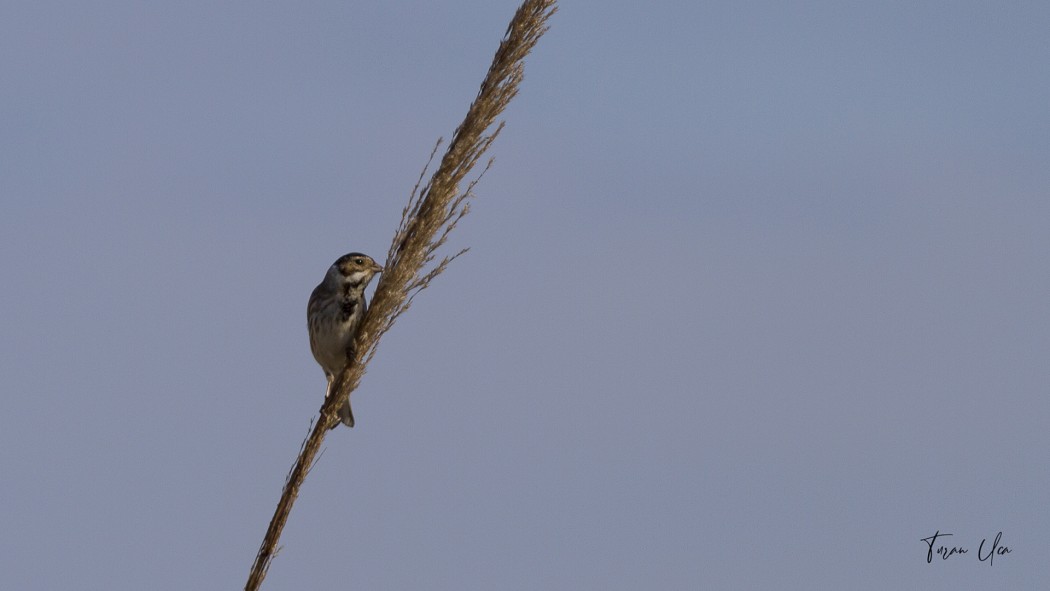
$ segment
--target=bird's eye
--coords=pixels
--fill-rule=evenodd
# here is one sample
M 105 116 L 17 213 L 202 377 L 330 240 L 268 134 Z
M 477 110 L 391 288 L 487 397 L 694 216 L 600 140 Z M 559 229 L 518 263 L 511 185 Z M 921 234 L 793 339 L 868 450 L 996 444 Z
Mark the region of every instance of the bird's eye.
M 363 265 L 364 264 L 364 260 L 361 258 L 356 258 L 354 261 L 355 263 L 359 265 Z

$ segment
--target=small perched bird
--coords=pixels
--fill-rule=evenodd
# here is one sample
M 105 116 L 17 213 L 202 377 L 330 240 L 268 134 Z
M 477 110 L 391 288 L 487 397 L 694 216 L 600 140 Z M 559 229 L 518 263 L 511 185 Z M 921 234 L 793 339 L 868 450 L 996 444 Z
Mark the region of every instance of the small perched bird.
M 383 271 L 383 267 L 378 264 L 369 256 L 354 252 L 342 256 L 331 265 L 322 281 L 313 291 L 309 300 L 307 314 L 311 351 L 324 372 L 328 382 L 326 397 L 330 395 L 333 382 L 337 373 L 344 369 L 353 353 L 354 338 L 367 309 L 367 304 L 364 291 L 374 275 Z M 349 427 L 355 426 L 349 400 L 339 410 L 340 421 Z

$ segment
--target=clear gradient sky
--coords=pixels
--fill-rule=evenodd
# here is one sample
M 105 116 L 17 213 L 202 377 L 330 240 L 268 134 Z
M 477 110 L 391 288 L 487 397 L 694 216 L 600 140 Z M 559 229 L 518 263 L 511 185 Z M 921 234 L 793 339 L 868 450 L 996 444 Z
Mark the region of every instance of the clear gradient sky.
M 1050 582 L 1050 6 L 1047 2 L 565 2 L 533 55 L 471 212 L 449 246 L 470 248 L 389 332 L 354 399 L 357 428 L 337 430 L 302 491 L 264 589 L 601 590 L 672 589 L 1036 589 Z M 334 259 L 352 249 L 383 256 L 409 191 L 434 142 L 460 122 L 516 5 L 514 1 L 417 2 L 14 2 L 0 6 L 0 584 L 5 591 L 241 589 L 287 472 L 323 396 L 324 378 L 308 350 L 304 315 L 308 294 Z M 924 538 L 939 530 L 970 553 L 927 565 Z M 999 532 L 1012 553 L 981 563 L 976 546 Z

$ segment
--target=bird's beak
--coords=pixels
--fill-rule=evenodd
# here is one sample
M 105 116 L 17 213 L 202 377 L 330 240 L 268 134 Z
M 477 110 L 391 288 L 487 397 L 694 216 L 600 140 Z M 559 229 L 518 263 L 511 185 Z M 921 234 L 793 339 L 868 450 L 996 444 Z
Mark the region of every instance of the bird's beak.
M 374 273 L 382 273 L 384 269 L 382 266 L 377 263 L 373 263 L 372 269 Z

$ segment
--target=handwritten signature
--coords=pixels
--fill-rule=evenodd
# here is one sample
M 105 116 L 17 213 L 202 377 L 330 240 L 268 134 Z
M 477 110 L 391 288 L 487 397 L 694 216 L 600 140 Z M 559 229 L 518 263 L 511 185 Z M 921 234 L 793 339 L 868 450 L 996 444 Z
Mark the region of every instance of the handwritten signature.
M 941 560 L 946 560 L 953 556 L 967 554 L 970 550 L 964 547 L 939 545 L 935 548 L 938 538 L 950 537 L 954 534 L 942 533 L 938 530 L 934 535 L 920 540 L 928 545 L 927 563 L 931 563 L 935 556 L 940 556 Z M 977 551 L 977 559 L 982 562 L 987 561 L 989 565 L 993 565 L 995 556 L 1001 556 L 1011 553 L 1012 549 L 1005 545 L 1001 544 L 1002 533 L 1000 530 L 985 553 L 986 538 L 981 541 Z

